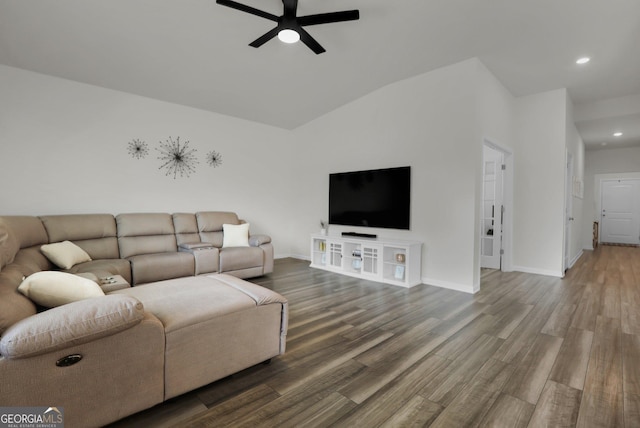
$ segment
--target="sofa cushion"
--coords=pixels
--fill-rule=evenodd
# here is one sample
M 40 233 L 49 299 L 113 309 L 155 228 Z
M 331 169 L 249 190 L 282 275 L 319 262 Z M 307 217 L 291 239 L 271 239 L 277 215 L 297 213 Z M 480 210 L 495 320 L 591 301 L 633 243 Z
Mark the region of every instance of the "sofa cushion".
M 195 214 L 189 213 L 174 213 L 172 215 L 176 238 L 178 246 L 187 243 L 195 243 L 200 242 L 200 236 L 198 232 L 198 227 Z
M 245 223 L 240 225 L 224 224 L 223 227 L 223 248 L 230 247 L 249 247 L 249 223 Z
M 83 273 L 95 273 L 99 277 L 113 275 L 120 275 L 130 284 L 132 280 L 131 275 L 131 268 L 129 260 L 125 259 L 104 259 L 100 260 L 94 260 L 87 262 L 78 264 L 67 270 L 67 272 L 76 274 Z
M 173 251 L 177 253 L 177 246 L 172 217 L 170 214 L 158 213 L 132 213 L 128 214 L 121 214 L 116 217 L 119 248 L 121 258 L 128 258 L 135 255 L 169 252 Z
M 92 280 L 75 275 L 63 272 L 51 271 L 41 271 L 33 274 L 27 277 L 19 286 L 18 290 L 27 297 L 39 305 L 50 308 L 89 298 L 104 296 L 104 293 L 98 284 Z
M 200 212 L 196 213 L 196 217 L 201 241 L 210 243 L 214 246 L 220 248 L 223 244 L 223 224 L 239 224 L 241 223 L 236 214 L 232 212 L 210 212 Z
M 128 258 L 131 264 L 132 278 L 131 285 L 137 285 L 157 281 L 189 276 L 193 276 L 195 271 L 195 260 L 193 254 L 182 252 L 168 252 L 166 253 L 148 254 L 133 256 Z
M 91 261 L 91 258 L 84 250 L 68 240 L 50 244 L 42 245 L 41 248 L 42 253 L 52 262 L 57 266 L 63 269 L 69 269 L 77 264 Z
M 41 216 L 40 218 L 46 230 L 49 237 L 49 242 L 57 242 L 67 240 L 71 241 L 87 252 L 92 259 L 115 259 L 119 258 L 119 254 L 117 238 L 116 224 L 114 216 L 110 214 L 74 214 L 72 215 L 63 215 Z
M 217 275 L 212 277 L 208 276 L 201 276 L 173 279 L 116 291 L 108 294 L 122 294 L 134 297 L 144 305 L 146 311 L 150 312 L 158 318 L 164 324 L 166 334 L 174 331 L 212 319 L 219 316 L 256 307 L 256 301 L 247 294 L 216 280 Z M 167 296 L 172 296 L 168 300 Z
M 220 249 L 220 272 L 226 272 L 254 267 L 261 267 L 264 263 L 264 253 L 261 248 L 253 247 L 229 247 Z
M 20 247 L 19 243 L 14 235 L 11 230 L 8 224 L 0 217 L 0 271 L 5 266 L 13 262 L 15 255 L 19 251 Z
M 31 247 L 33 246 L 46 244 L 50 242 L 46 231 L 41 221 L 38 217 L 30 216 L 5 216 L 3 219 L 12 231 L 13 234 L 18 242 L 21 249 Z

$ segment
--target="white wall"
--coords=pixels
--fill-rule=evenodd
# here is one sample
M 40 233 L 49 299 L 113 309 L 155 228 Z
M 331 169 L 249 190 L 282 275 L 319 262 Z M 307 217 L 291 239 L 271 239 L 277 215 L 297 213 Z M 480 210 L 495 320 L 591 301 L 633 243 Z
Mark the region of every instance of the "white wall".
M 640 147 L 633 148 L 618 148 L 586 151 L 585 156 L 585 171 L 584 214 L 582 225 L 582 245 L 584 249 L 593 249 L 592 242 L 593 221 L 600 221 L 600 182 L 602 179 L 621 178 L 640 178 Z
M 505 252 L 502 259 L 502 269 L 506 271 L 512 270 L 513 239 L 513 168 L 515 99 L 511 94 L 483 64 L 478 62 L 478 113 L 480 128 L 479 140 L 484 144 L 490 144 L 505 154 L 504 161 L 507 168 L 504 174 L 503 195 L 503 204 L 505 208 L 502 241 Z M 482 201 L 482 166 L 481 163 L 477 183 L 477 219 L 481 219 Z M 480 275 L 480 248 L 476 250 L 477 258 L 477 274 Z M 477 231 L 477 236 L 480 236 L 480 231 Z M 480 220 L 476 223 L 480 227 Z
M 91 212 L 163 211 L 232 210 L 252 222 L 252 231 L 268 233 L 274 237 L 277 256 L 309 257 L 309 234 L 318 231 L 320 220 L 327 220 L 328 174 L 334 172 L 411 165 L 412 169 L 412 226 L 410 231 L 372 230 L 382 236 L 424 241 L 421 278 L 427 283 L 472 292 L 479 287 L 479 218 L 481 198 L 482 143 L 488 139 L 514 152 L 513 264 L 516 269 L 556 275 L 561 270 L 566 129 L 566 91 L 562 90 L 517 99 L 475 58 L 384 87 L 295 130 L 291 131 L 2 66 L 0 76 L 4 91 L 0 101 L 0 146 L 1 214 L 45 214 Z M 155 145 L 170 136 L 188 140 L 202 157 L 211 149 L 223 154 L 223 166 L 211 169 L 202 158 L 193 177 L 174 180 L 160 172 Z M 146 160 L 132 159 L 127 153 L 127 143 L 136 137 L 147 142 L 152 150 Z M 333 227 L 331 233 L 358 229 Z
M 15 214 L 37 215 L 42 214 L 106 212 L 115 214 L 123 212 L 193 212 L 201 210 L 233 210 L 252 223 L 252 232 L 269 234 L 273 237 L 277 254 L 289 254 L 289 226 L 286 221 L 291 215 L 290 176 L 291 149 L 288 131 L 203 111 L 7 67 L 0 65 L 0 80 L 3 89 L 0 103 L 0 215 Z M 196 173 L 188 178 L 173 179 L 160 170 L 156 144 L 170 136 L 189 140 L 191 148 L 196 148 L 199 162 Z M 146 159 L 136 160 L 127 154 L 127 143 L 135 138 L 146 141 L 151 149 Z M 222 154 L 222 166 L 212 169 L 203 158 L 212 149 Z
M 562 276 L 565 192 L 566 126 L 566 90 L 562 89 L 516 99 L 514 174 L 514 212 L 513 261 L 515 270 L 546 275 Z
M 476 252 L 476 184 L 482 145 L 478 135 L 476 108 L 476 86 L 477 60 L 470 60 L 384 87 L 295 130 L 294 138 L 298 144 L 295 197 L 299 202 L 292 246 L 294 254 L 309 256 L 309 234 L 318 231 L 320 219 L 327 219 L 328 175 L 337 172 L 408 165 L 412 167 L 412 194 L 411 231 L 374 230 L 379 236 L 416 239 L 423 242 L 422 278 L 424 282 L 473 292 Z M 357 228 L 332 226 L 329 233 L 338 234 L 346 230 L 365 231 Z

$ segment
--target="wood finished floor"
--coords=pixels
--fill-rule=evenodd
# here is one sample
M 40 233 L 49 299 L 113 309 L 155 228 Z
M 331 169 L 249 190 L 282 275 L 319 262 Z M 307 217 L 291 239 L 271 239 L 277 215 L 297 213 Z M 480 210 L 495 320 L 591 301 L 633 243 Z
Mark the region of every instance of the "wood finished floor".
M 586 252 L 563 279 L 512 272 L 483 271 L 481 292 L 471 295 L 426 285 L 406 289 L 364 281 L 309 268 L 307 262 L 290 259 L 278 260 L 273 274 L 253 281 L 285 295 L 290 303 L 290 321 L 286 354 L 274 359 L 270 365 L 259 365 L 120 421 L 113 427 L 412 427 L 416 426 L 449 427 L 485 426 L 500 427 L 640 427 L 640 248 L 602 246 L 593 252 Z

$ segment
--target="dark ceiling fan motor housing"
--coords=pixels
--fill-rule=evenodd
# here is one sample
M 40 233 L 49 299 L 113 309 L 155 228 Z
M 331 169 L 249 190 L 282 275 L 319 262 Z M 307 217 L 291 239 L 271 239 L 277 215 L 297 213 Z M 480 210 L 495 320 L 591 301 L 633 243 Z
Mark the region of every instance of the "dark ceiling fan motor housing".
M 278 35 L 280 31 L 288 29 L 293 30 L 300 35 L 300 40 L 308 46 L 313 51 L 317 54 L 325 52 L 325 49 L 302 27 L 307 26 L 338 22 L 357 20 L 359 19 L 359 11 L 355 10 L 343 11 L 317 14 L 298 17 L 297 12 L 298 0 L 282 0 L 284 5 L 284 11 L 282 16 L 277 16 L 267 12 L 230 0 L 216 0 L 218 4 L 233 8 L 248 13 L 277 22 L 277 26 L 249 44 L 251 46 L 257 48 Z

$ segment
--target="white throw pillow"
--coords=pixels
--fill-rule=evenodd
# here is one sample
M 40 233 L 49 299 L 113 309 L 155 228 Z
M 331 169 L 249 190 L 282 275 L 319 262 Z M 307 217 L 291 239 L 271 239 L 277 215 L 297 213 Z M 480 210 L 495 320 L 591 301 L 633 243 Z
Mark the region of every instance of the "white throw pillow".
M 81 248 L 75 244 L 69 241 L 65 241 L 57 243 L 41 245 L 41 252 L 53 263 L 61 269 L 69 269 L 75 265 L 81 263 L 91 261 L 90 256 Z
M 249 247 L 249 223 L 244 223 L 239 225 L 223 224 L 223 247 Z
M 39 305 L 50 308 L 89 298 L 104 296 L 105 294 L 97 283 L 86 278 L 64 272 L 52 271 L 40 271 L 29 276 L 19 285 L 18 290 L 27 297 Z

